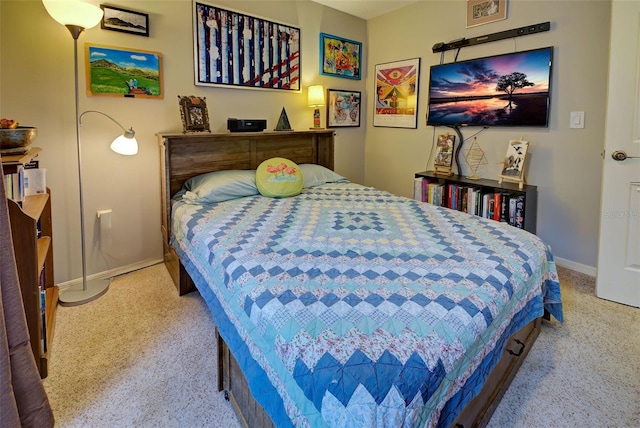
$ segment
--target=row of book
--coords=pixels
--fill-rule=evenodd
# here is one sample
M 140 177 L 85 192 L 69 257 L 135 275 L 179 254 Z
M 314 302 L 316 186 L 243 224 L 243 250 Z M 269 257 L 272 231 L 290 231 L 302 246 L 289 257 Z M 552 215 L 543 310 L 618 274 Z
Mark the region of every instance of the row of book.
M 483 188 L 478 188 L 467 185 L 452 183 L 442 183 L 422 177 L 416 177 L 414 184 L 414 199 L 435 205 L 457 210 L 478 216 L 508 223 L 513 226 L 524 229 L 524 219 L 526 198 L 524 194 L 505 191 L 494 191 Z
M 16 173 L 4 174 L 5 192 L 8 198 L 20 203 L 23 201 L 25 196 L 43 193 L 46 193 L 46 169 L 39 169 L 39 160 L 33 160 L 28 163 L 16 166 Z

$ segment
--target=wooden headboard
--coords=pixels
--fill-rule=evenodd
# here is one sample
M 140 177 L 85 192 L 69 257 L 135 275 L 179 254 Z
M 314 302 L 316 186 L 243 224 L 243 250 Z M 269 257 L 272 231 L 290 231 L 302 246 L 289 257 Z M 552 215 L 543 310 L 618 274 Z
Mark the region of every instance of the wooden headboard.
M 333 170 L 334 166 L 334 132 L 330 130 L 318 131 L 278 131 L 247 133 L 225 133 L 157 134 L 160 147 L 161 193 L 161 224 L 163 239 L 165 262 L 181 295 L 191 290 L 190 286 L 185 285 L 179 261 L 169 244 L 169 237 L 171 205 L 171 199 L 181 188 L 185 181 L 192 177 L 208 172 L 235 169 L 256 169 L 260 163 L 273 157 L 284 157 L 298 164 L 307 163 L 319 164 Z

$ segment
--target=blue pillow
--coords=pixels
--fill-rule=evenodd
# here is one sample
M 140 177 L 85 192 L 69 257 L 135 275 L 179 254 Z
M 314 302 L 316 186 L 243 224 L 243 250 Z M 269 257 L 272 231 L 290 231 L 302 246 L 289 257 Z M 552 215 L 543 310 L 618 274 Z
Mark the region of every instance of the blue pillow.
M 298 166 L 301 170 L 304 178 L 304 188 L 308 188 L 327 183 L 338 182 L 347 182 L 347 179 L 331 170 L 323 166 L 315 164 L 302 164 Z
M 188 179 L 183 186 L 186 191 L 183 196 L 183 199 L 198 203 L 215 203 L 243 197 L 256 195 L 259 193 L 255 180 L 255 170 L 224 170 L 204 174 Z

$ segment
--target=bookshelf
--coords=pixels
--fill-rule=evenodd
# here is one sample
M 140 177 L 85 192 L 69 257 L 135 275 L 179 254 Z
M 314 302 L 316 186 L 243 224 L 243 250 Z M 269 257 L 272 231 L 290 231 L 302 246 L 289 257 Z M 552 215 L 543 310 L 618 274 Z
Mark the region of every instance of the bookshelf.
M 536 233 L 537 211 L 537 186 L 525 185 L 520 189 L 517 183 L 504 182 L 500 183 L 496 180 L 486 179 L 473 180 L 463 176 L 457 175 L 448 176 L 438 175 L 431 171 L 415 172 L 415 179 L 424 179 L 429 183 L 435 183 L 447 186 L 453 184 L 457 186 L 477 189 L 482 193 L 494 193 L 506 194 L 514 196 L 522 196 L 524 200 L 524 204 L 523 229 L 534 234 Z M 446 195 L 443 205 L 446 206 Z
M 55 321 L 55 315 L 58 299 L 58 288 L 54 283 L 53 249 L 52 241 L 51 194 L 47 187 L 47 193 L 28 196 L 21 203 L 7 199 L 18 276 L 20 283 L 25 315 L 30 336 L 32 350 L 41 378 L 48 377 L 48 360 Z M 2 156 L 3 171 L 8 174 L 16 172 L 18 165 L 28 163 L 40 152 L 40 148 L 33 148 L 26 154 L 18 156 Z

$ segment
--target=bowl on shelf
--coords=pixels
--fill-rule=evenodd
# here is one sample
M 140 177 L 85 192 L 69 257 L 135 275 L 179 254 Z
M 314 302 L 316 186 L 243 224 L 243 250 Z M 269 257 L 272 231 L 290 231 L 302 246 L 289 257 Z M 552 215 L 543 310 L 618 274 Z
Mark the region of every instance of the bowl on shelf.
M 0 128 L 0 149 L 11 149 L 29 146 L 35 138 L 37 131 L 36 127 L 19 126 L 12 129 Z

